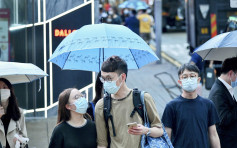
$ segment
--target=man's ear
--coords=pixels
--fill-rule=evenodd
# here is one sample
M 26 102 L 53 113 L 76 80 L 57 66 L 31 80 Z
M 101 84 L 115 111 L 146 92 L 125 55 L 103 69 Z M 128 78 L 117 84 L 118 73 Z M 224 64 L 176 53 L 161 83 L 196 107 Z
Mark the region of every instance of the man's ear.
M 182 83 L 180 79 L 178 81 L 178 85 L 179 83 L 181 87 L 182 85 L 181 86 Z
M 124 72 L 122 75 L 122 80 L 126 81 L 126 74 Z
M 198 83 L 200 83 L 201 79 L 201 77 L 198 77 Z

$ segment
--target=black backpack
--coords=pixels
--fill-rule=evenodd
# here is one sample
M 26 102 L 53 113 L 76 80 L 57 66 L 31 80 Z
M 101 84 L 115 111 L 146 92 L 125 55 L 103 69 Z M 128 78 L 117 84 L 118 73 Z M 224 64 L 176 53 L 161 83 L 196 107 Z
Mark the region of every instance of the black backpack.
M 114 126 L 113 117 L 110 113 L 111 109 L 111 96 L 110 94 L 106 94 L 104 98 L 104 112 L 103 110 L 105 122 L 107 130 L 109 130 L 108 124 L 109 120 L 110 119 L 113 131 L 113 135 L 116 136 L 115 128 Z M 144 114 L 143 105 L 140 98 L 141 92 L 142 91 L 140 91 L 136 88 L 134 88 L 133 91 L 133 100 L 134 108 L 130 115 L 131 119 L 132 118 L 136 111 L 137 111 L 140 116 L 144 122 Z M 110 138 L 109 134 L 107 134 L 108 136 L 108 143 L 110 143 Z

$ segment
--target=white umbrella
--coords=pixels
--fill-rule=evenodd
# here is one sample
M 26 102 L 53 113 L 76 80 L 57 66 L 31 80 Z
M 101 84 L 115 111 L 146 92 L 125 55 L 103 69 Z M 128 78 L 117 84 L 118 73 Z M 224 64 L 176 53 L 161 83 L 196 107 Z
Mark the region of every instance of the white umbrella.
M 10 81 L 12 85 L 13 84 L 26 83 L 31 82 L 35 80 L 39 79 L 45 76 L 47 76 L 49 75 L 35 65 L 30 63 L 26 63 L 8 62 L 4 62 L 0 61 L 0 78 L 4 78 Z
M 233 32 L 228 32 L 220 34 L 212 38 L 196 49 L 198 50 L 194 51 L 201 56 L 204 60 L 208 60 L 223 61 L 228 58 L 236 57 L 237 55 L 237 31 L 231 31 Z

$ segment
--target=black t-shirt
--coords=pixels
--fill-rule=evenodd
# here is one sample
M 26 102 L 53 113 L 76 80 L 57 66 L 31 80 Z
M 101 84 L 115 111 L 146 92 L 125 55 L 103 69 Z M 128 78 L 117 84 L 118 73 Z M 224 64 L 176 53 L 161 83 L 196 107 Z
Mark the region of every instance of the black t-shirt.
M 193 99 L 186 99 L 181 96 L 180 96 L 167 104 L 163 114 L 162 121 L 165 127 L 168 127 L 172 129 L 172 134 L 171 139 L 173 144 L 175 148 L 209 148 L 209 146 L 208 127 L 218 123 L 219 121 L 218 115 L 213 103 L 211 100 L 205 99 L 199 96 L 197 98 Z
M 88 120 L 87 119 L 87 123 L 84 126 L 80 127 L 74 127 L 70 125 L 66 122 L 65 121 L 55 127 L 54 131 L 53 131 L 49 146 L 49 148 L 96 148 L 97 146 L 97 144 L 96 139 L 97 141 L 96 129 L 95 125 L 92 121 Z

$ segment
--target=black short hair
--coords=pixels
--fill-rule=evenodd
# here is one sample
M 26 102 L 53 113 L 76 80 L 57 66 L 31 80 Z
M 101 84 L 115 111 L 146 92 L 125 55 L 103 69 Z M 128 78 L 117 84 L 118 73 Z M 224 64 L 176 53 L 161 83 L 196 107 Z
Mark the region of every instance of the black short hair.
M 230 70 L 234 70 L 232 71 L 237 72 L 237 57 L 235 57 L 226 59 L 225 60 L 222 65 L 221 70 L 221 74 L 225 74 L 229 72 Z
M 137 14 L 136 10 L 133 9 L 132 12 L 133 15 L 136 15 Z
M 103 62 L 101 70 L 104 72 L 115 72 L 119 75 L 123 73 L 125 73 L 127 77 L 127 70 L 128 72 L 127 63 L 125 61 L 118 56 L 112 56 L 110 57 L 105 61 Z
M 198 67 L 196 65 L 189 63 L 188 64 L 184 64 L 179 68 L 178 73 L 179 78 L 181 74 L 182 75 L 185 70 L 188 70 L 189 71 L 198 73 L 198 77 L 200 75 L 200 71 Z

